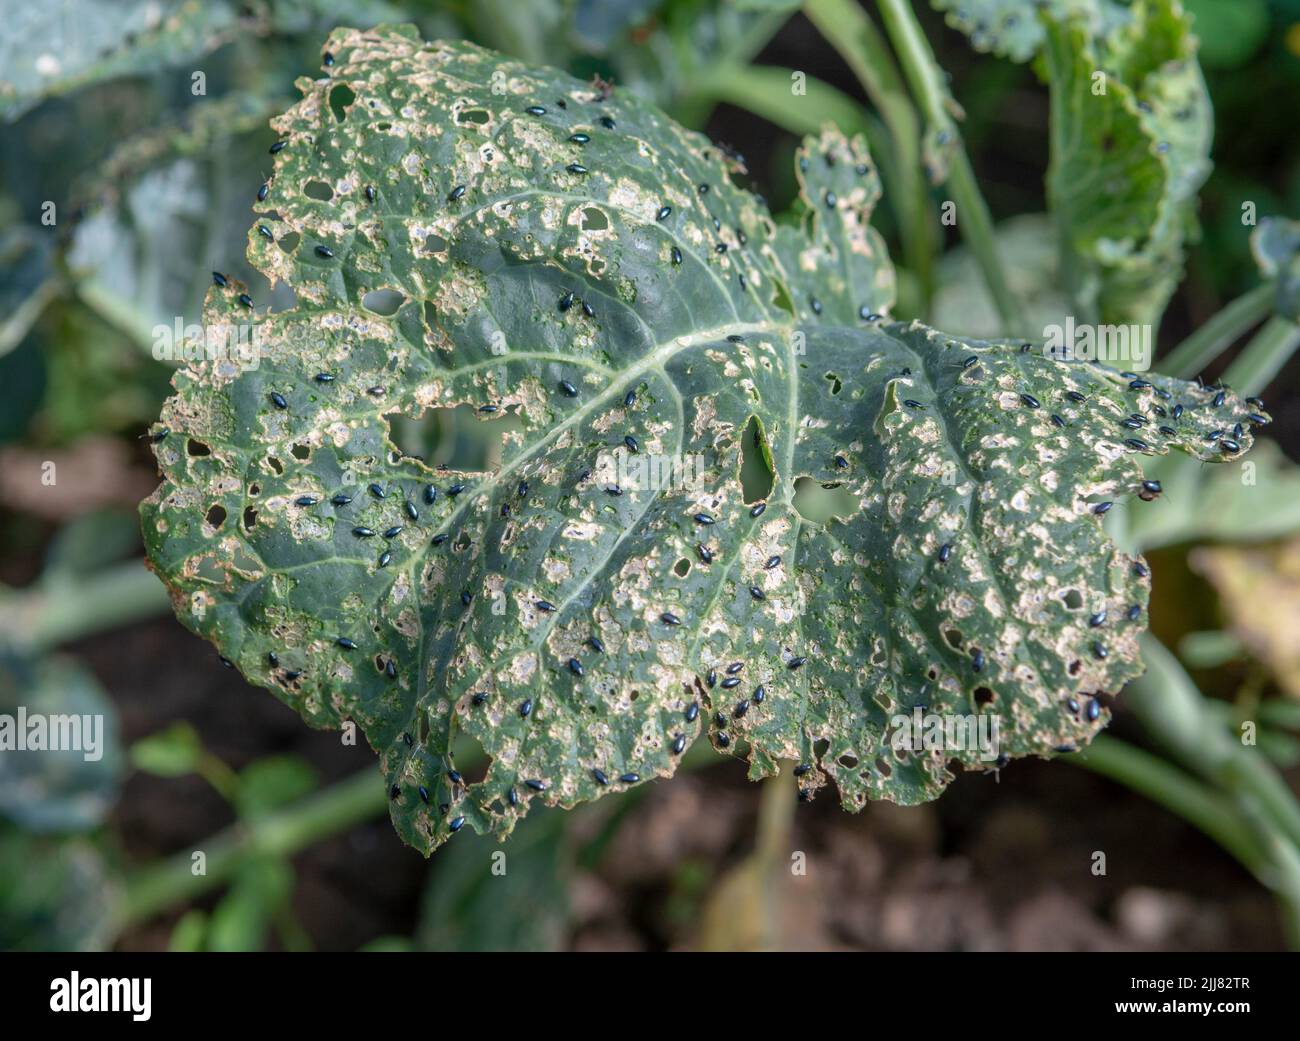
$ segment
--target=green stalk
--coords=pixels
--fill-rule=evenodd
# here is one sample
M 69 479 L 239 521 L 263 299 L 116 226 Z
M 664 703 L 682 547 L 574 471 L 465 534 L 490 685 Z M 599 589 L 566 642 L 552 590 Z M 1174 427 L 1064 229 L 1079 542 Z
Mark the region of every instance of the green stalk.
M 1184 379 L 1190 379 L 1200 372 L 1249 329 L 1266 317 L 1272 309 L 1277 287 L 1272 283 L 1265 283 L 1237 298 L 1224 307 L 1160 361 L 1159 368 L 1162 373 Z
M 65 288 L 62 278 L 58 276 L 49 276 L 6 317 L 0 321 L 0 357 L 6 355 L 22 341 L 50 302 L 62 295 Z
M 727 47 L 725 52 L 726 64 L 747 65 L 756 57 L 790 18 L 790 11 L 774 11 L 756 18 L 750 26 L 736 38 L 734 43 Z
M 776 11 L 757 19 L 729 45 L 711 60 L 705 72 L 698 67 L 694 41 L 689 39 L 673 41 L 680 68 L 691 70 L 686 74 L 683 93 L 671 103 L 669 111 L 680 123 L 697 128 L 702 127 L 712 109 L 719 101 L 726 100 L 741 107 L 750 108 L 746 102 L 700 90 L 700 84 L 706 80 L 713 82 L 717 80 L 719 70 L 739 71 L 750 68 L 750 63 L 789 18 L 789 12 Z M 783 89 L 788 96 L 790 82 L 787 69 Z
M 205 874 L 193 875 L 191 853 L 187 851 L 128 875 L 116 923 L 117 933 L 142 922 L 171 907 L 188 902 L 228 881 L 237 867 L 253 854 L 287 858 L 316 842 L 384 813 L 388 795 L 373 765 L 285 809 L 256 820 L 235 824 L 203 842 L 200 849 L 206 856 Z
M 848 134 L 860 131 L 866 133 L 872 149 L 887 148 L 879 129 L 852 98 L 822 81 L 808 76 L 805 83 L 807 94 L 801 97 L 791 94 L 791 70 L 775 66 L 717 66 L 709 73 L 696 79 L 691 86 L 691 98 L 710 104 L 725 102 L 741 107 L 797 135 L 817 133 L 826 122 L 834 123 Z
M 7 591 L 0 599 L 0 618 L 11 638 L 37 651 L 45 650 L 76 639 L 166 613 L 170 606 L 169 594 L 158 578 L 138 561 L 132 561 L 74 580 L 66 577 L 43 583 L 19 592 Z
M 907 0 L 878 0 L 886 30 L 898 56 L 916 101 L 933 131 L 940 135 L 946 134 L 951 142 L 951 158 L 946 181 L 957 207 L 959 229 L 978 263 L 1006 333 L 1019 334 L 1026 332 L 1020 307 L 1011 292 L 997 251 L 991 215 L 979 189 L 952 113 L 957 107 L 945 85 L 940 68 Z
M 1238 818 L 1231 802 L 1200 781 L 1162 759 L 1126 742 L 1103 734 L 1095 737 L 1085 750 L 1066 759 L 1125 786 L 1185 819 L 1230 854 L 1262 881 L 1267 874 L 1269 858 L 1254 835 Z
M 152 358 L 154 320 L 128 298 L 110 289 L 98 279 L 88 277 L 82 279 L 76 286 L 76 297 L 98 316 L 121 332 L 141 350 Z
M 1173 654 L 1148 633 L 1142 639 L 1142 654 L 1148 671 L 1128 686 L 1125 701 L 1155 740 L 1164 745 L 1190 770 L 1208 779 L 1238 799 L 1239 804 L 1259 811 L 1271 829 L 1300 849 L 1300 807 L 1284 781 L 1257 750 L 1244 745 L 1224 727 L 1206 707 L 1204 698 Z
M 1224 382 L 1244 395 L 1257 395 L 1268 385 L 1300 345 L 1300 325 L 1286 318 L 1276 316 L 1271 318 L 1229 366 L 1224 375 Z
M 925 317 L 933 292 L 933 257 L 938 245 L 937 229 L 922 171 L 919 121 L 885 38 L 856 0 L 805 0 L 803 12 L 851 69 L 884 122 L 893 144 L 891 149 L 869 142 L 880 166 L 894 170 L 892 189 L 885 198 L 896 210 L 905 263 L 918 282 Z
M 241 865 L 254 856 L 290 857 L 308 846 L 384 813 L 388 798 L 381 778 L 373 766 L 364 768 L 350 777 L 263 818 L 238 823 L 196 844 L 196 850 L 206 853 L 206 874 L 194 876 L 190 851 L 136 869 L 128 874 L 116 926 L 118 932 L 181 904 L 189 902 L 229 881 Z M 707 741 L 698 741 L 681 757 L 679 771 L 691 771 L 721 761 Z M 633 808 L 650 789 L 641 785 L 619 800 L 621 804 L 616 820 Z M 457 760 L 462 769 L 475 767 L 482 759 L 471 755 L 458 755 Z
M 1204 782 L 1155 756 L 1114 739 L 1099 735 L 1075 761 L 1144 795 L 1187 820 L 1227 851 L 1274 893 L 1280 905 L 1289 945 L 1300 950 L 1300 811 L 1291 792 L 1269 763 L 1256 751 L 1241 745 L 1227 730 L 1170 652 L 1148 635 L 1143 641 L 1143 656 L 1149 671 L 1126 689 L 1126 701 L 1152 736 L 1166 745 L 1188 770 L 1204 777 Z
M 765 937 L 764 949 L 779 950 L 781 946 L 783 907 L 783 872 L 789 862 L 794 815 L 797 807 L 797 785 L 790 774 L 795 764 L 782 761 L 776 774 L 762 782 L 756 840 L 753 862 L 759 877 L 763 896 L 760 909 Z

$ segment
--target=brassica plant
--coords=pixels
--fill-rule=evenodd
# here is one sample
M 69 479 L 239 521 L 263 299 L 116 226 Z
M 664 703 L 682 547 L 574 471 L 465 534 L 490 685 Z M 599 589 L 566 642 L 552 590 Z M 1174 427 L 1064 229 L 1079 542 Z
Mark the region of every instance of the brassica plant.
M 1137 674 L 1151 574 L 1141 557 L 1119 550 L 1102 526 L 1112 506 L 1135 511 L 1164 491 L 1140 463 L 1173 450 L 1207 461 L 1240 457 L 1268 415 L 1230 390 L 1102 364 L 1038 337 L 983 339 L 894 319 L 895 271 L 870 220 L 882 187 L 868 142 L 827 125 L 798 149 L 799 219 L 782 224 L 740 182 L 744 160 L 626 91 L 513 61 L 468 42 L 423 41 L 409 26 L 333 32 L 319 77 L 299 80 L 302 99 L 275 121 L 274 167 L 248 237 L 248 260 L 293 299 L 273 309 L 218 271 L 203 315 L 207 340 L 250 347 L 182 368 L 153 437 L 164 484 L 141 507 L 149 561 L 170 587 L 178 618 L 317 727 L 359 726 L 380 756 L 398 833 L 427 853 L 465 825 L 504 836 L 535 801 L 568 807 L 672 772 L 695 740 L 747 759 L 755 780 L 789 762 L 805 800 L 832 785 L 849 810 L 881 797 L 909 805 L 938 797 L 958 767 L 978 770 L 1079 749 L 1107 724 L 1109 699 Z M 1053 69 L 1054 116 L 1067 141 L 1054 156 L 1048 189 L 1076 203 L 1058 209 L 1081 313 L 1114 321 L 1148 321 L 1167 295 L 1186 216 L 1179 207 L 1203 175 L 1202 109 L 1187 99 L 1200 77 L 1174 76 L 1148 17 L 1177 25 L 1167 3 L 1140 4 L 1100 47 L 1084 23 L 1050 23 L 1006 46 Z M 398 448 L 394 425 L 457 407 L 502 430 L 499 462 L 485 471 L 440 468 Z M 991 727 L 997 744 L 901 748 L 895 733 L 916 712 Z M 1096 61 L 1116 65 L 1103 107 L 1079 116 Z M 467 783 L 452 751 L 467 736 L 487 753 L 486 775 Z M 954 133 L 937 124 L 931 151 L 948 168 Z M 1189 132 L 1159 141 L 1167 118 Z M 1096 163 L 1112 151 L 1133 169 Z

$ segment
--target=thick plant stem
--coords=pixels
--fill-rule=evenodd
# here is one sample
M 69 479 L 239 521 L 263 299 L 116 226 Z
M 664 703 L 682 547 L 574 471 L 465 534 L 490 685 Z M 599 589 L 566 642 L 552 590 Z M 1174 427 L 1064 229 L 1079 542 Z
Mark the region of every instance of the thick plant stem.
M 1223 381 L 1242 394 L 1253 395 L 1260 393 L 1272 380 L 1300 345 L 1300 325 L 1289 319 L 1276 316 L 1268 321 L 1227 369 Z
M 892 196 L 885 197 L 897 213 L 904 260 L 918 283 L 924 318 L 933 292 L 933 256 L 938 245 L 937 226 L 930 208 L 921 162 L 921 137 L 918 119 L 886 40 L 856 0 L 805 0 L 803 12 L 846 62 L 879 113 L 892 141 L 892 151 L 870 142 L 878 163 L 893 172 Z
M 1247 801 L 1269 820 L 1272 827 L 1300 849 L 1300 809 L 1283 780 L 1260 754 L 1223 729 L 1221 722 L 1205 710 L 1205 700 L 1174 655 L 1149 633 L 1141 638 L 1142 654 L 1148 671 L 1128 686 L 1125 700 L 1154 739 L 1167 747 L 1189 769 L 1218 784 L 1222 789 Z
M 1300 857 L 1290 843 L 1210 787 L 1162 759 L 1122 741 L 1099 734 L 1082 754 L 1067 759 L 1125 786 L 1183 818 L 1224 849 L 1276 895 L 1281 910 L 1288 942 L 1293 949 L 1300 948 Z
M 236 824 L 204 841 L 199 847 L 128 875 L 116 925 L 117 933 L 176 905 L 188 902 L 229 880 L 237 866 L 252 854 L 288 857 L 318 841 L 385 812 L 388 798 L 381 777 L 373 765 L 294 805 L 251 822 Z M 205 853 L 205 874 L 193 874 L 192 851 Z
M 794 134 L 816 134 L 827 121 L 833 123 L 846 133 L 865 132 L 873 152 L 887 152 L 887 143 L 878 121 L 871 119 L 851 97 L 820 80 L 810 77 L 805 80 L 806 95 L 796 96 L 790 92 L 791 70 L 773 66 L 721 66 L 693 82 L 691 96 L 710 107 L 719 102 L 726 102 L 745 109 Z
M 1265 283 L 1237 298 L 1224 307 L 1160 361 L 1159 370 L 1165 374 L 1184 379 L 1190 379 L 1200 372 L 1243 334 L 1267 316 L 1271 310 L 1276 291 L 1273 283 Z
M 1231 800 L 1240 819 L 1249 827 L 1268 860 L 1260 868 L 1261 878 L 1278 893 L 1285 906 L 1287 924 L 1293 942 L 1300 942 L 1300 806 L 1284 780 L 1259 752 L 1225 729 L 1174 655 L 1150 635 L 1142 637 L 1142 655 L 1148 671 L 1128 686 L 1125 700 L 1154 740 L 1166 746 L 1185 768 L 1213 784 Z
M 1113 780 L 1159 804 L 1195 826 L 1262 880 L 1268 862 L 1266 854 L 1253 834 L 1238 818 L 1231 802 L 1200 781 L 1160 758 L 1123 741 L 1103 734 L 1098 736 L 1078 755 L 1066 759 Z
M 782 873 L 789 859 L 797 792 L 791 774 L 794 763 L 781 763 L 777 774 L 764 781 L 761 795 L 754 860 L 762 881 L 763 897 L 761 911 L 765 936 L 765 949 L 779 950 L 781 946 L 783 903 Z
M 1010 290 L 997 250 L 990 212 L 980 192 L 952 113 L 956 107 L 949 94 L 939 67 L 908 0 L 878 0 L 882 18 L 917 103 L 937 138 L 946 137 L 950 154 L 947 182 L 957 208 L 957 221 L 964 239 L 977 261 L 1006 333 L 1016 335 L 1027 334 L 1020 307 Z

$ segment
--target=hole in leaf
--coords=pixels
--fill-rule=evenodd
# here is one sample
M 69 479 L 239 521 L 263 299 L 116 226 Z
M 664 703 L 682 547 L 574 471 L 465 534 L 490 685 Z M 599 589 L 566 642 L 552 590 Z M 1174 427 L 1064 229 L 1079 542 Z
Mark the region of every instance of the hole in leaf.
M 742 435 L 741 483 L 744 503 L 752 503 L 768 497 L 774 486 L 775 471 L 770 449 L 761 422 L 756 415 L 751 415 Z
M 589 207 L 583 210 L 583 228 L 586 230 L 603 230 L 609 227 L 608 219 L 603 211 L 596 207 Z
M 456 115 L 457 122 L 464 124 L 484 125 L 490 121 L 490 115 L 486 110 L 479 108 L 462 110 Z
M 248 495 L 253 498 L 260 496 L 260 484 L 254 483 L 248 487 Z
M 892 768 L 889 763 L 882 758 L 877 758 L 874 764 L 875 768 L 882 776 L 887 778 L 892 775 Z
M 227 578 L 223 561 L 219 561 L 210 556 L 206 556 L 200 559 L 199 565 L 195 573 L 195 577 L 203 581 L 218 583 L 224 583 Z
M 499 419 L 488 422 L 480 421 L 475 408 L 469 405 L 459 405 L 452 408 L 425 409 L 416 419 L 397 411 L 387 414 L 391 439 L 403 454 L 425 460 L 430 466 L 445 465 L 455 470 L 472 472 L 494 470 L 501 462 L 503 439 L 507 433 L 522 429 L 522 421 L 516 413 L 508 411 Z M 447 479 L 434 482 L 440 485 L 455 483 Z
M 427 235 L 424 241 L 424 251 L 430 253 L 440 253 L 445 251 L 448 246 L 448 241 L 440 235 L 432 234 Z
M 251 507 L 245 507 L 243 514 L 243 527 L 250 532 L 256 523 L 257 517 L 257 510 Z
M 795 494 L 793 502 L 796 510 L 804 518 L 814 523 L 825 524 L 833 517 L 846 520 L 852 517 L 859 509 L 858 501 L 848 490 L 840 486 L 824 487 L 805 475 L 795 480 Z
M 857 767 L 859 761 L 855 756 L 850 753 L 844 753 L 836 760 L 840 765 L 847 769 L 853 769 Z
M 187 451 L 190 456 L 206 456 L 210 455 L 210 449 L 208 445 L 191 438 L 187 443 Z
M 889 381 L 880 409 L 875 418 L 872 425 L 872 431 L 882 438 L 886 433 L 884 420 L 889 413 L 902 410 L 902 406 L 898 391 L 898 384 L 896 380 Z
M 974 698 L 976 705 L 985 706 L 992 704 L 995 698 L 994 692 L 990 688 L 984 687 L 979 687 L 974 692 Z
M 291 453 L 297 460 L 305 461 L 310 458 L 311 452 L 309 445 L 300 443 L 296 443 L 292 446 Z
M 1083 604 L 1083 600 L 1081 595 L 1078 590 L 1073 589 L 1069 589 L 1062 594 L 1062 598 L 1067 608 L 1071 610 L 1078 610 L 1082 608 Z
M 206 517 L 207 523 L 214 528 L 220 528 L 225 522 L 227 515 L 226 510 L 219 504 L 213 504 L 207 512 Z
M 356 100 L 356 93 L 346 84 L 339 84 L 330 91 L 329 98 L 329 106 L 337 122 L 343 122 L 346 118 L 346 108 Z
M 776 280 L 773 287 L 772 304 L 776 307 L 781 309 L 792 315 L 794 314 L 794 308 L 792 300 L 787 288 L 782 282 Z
M 685 578 L 689 573 L 691 566 L 690 560 L 684 557 L 678 560 L 673 568 L 674 572 L 678 577 Z
M 395 290 L 384 288 L 370 291 L 364 295 L 361 302 L 363 307 L 372 312 L 384 316 L 390 316 L 396 313 L 405 301 L 405 295 Z
M 822 738 L 815 741 L 813 747 L 814 756 L 818 759 L 824 758 L 829 749 L 829 739 Z
M 964 636 L 959 630 L 952 628 L 944 629 L 944 636 L 950 646 L 956 649 L 960 649 L 964 641 Z
M 486 778 L 492 762 L 491 758 L 478 740 L 468 732 L 462 730 L 457 732 L 452 745 L 452 762 L 456 764 L 464 763 L 468 766 L 460 770 L 466 785 L 478 783 Z
M 1081 663 L 1079 660 L 1075 660 L 1070 663 L 1067 671 L 1072 676 L 1077 676 L 1081 668 Z
M 825 379 L 831 382 L 831 391 L 832 395 L 837 395 L 841 392 L 843 384 L 839 376 L 832 372 L 825 373 Z
M 291 231 L 282 236 L 276 243 L 284 253 L 292 253 L 296 248 L 300 241 L 301 237 L 299 233 L 295 231 Z
M 284 471 L 283 465 L 277 457 L 272 456 L 268 456 L 267 462 L 277 475 L 282 475 Z
M 304 186 L 304 194 L 310 198 L 321 201 L 328 201 L 333 198 L 334 192 L 330 185 L 321 180 L 313 179 Z

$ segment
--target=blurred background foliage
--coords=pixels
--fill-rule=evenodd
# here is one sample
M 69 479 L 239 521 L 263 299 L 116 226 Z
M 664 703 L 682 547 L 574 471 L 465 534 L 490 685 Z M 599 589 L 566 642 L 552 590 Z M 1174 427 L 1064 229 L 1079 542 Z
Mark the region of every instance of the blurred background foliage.
M 879 141 L 891 116 L 871 105 L 846 50 L 858 6 L 744 0 L 78 0 L 4 2 L 0 36 L 0 709 L 102 713 L 108 746 L 102 760 L 0 752 L 0 947 L 7 949 L 498 949 L 734 947 L 1003 948 L 1272 947 L 1300 937 L 1300 817 L 1293 795 L 1300 756 L 1300 428 L 1294 359 L 1273 377 L 1267 397 L 1275 422 L 1251 458 L 1253 484 L 1234 466 L 1207 471 L 1163 460 L 1168 496 L 1138 518 L 1115 511 L 1115 537 L 1153 560 L 1151 673 L 1117 700 L 1114 734 L 1083 758 L 1086 772 L 1062 764 L 1020 763 L 1001 778 L 964 777 L 939 804 L 906 810 L 880 805 L 852 818 L 826 800 L 795 812 L 790 784 L 746 785 L 740 767 L 692 754 L 672 784 L 641 787 L 571 814 L 533 813 L 504 847 L 467 834 L 426 863 L 391 834 L 369 751 L 303 729 L 291 712 L 244 684 L 172 620 L 163 590 L 142 568 L 135 505 L 156 483 L 141 437 L 168 391 L 171 366 L 153 357 L 154 326 L 197 323 L 212 269 L 244 279 L 257 299 L 278 299 L 242 258 L 255 192 L 270 171 L 268 118 L 295 100 L 294 80 L 319 68 L 321 42 L 333 26 L 413 20 L 427 37 L 456 36 L 649 96 L 676 118 L 745 153 L 753 187 L 781 214 L 795 197 L 791 160 L 797 137 L 828 118 Z M 1300 88 L 1300 0 L 1188 0 L 1215 114 L 1214 169 L 1200 194 L 1198 238 L 1159 332 L 1159 356 L 1261 281 L 1241 213 L 1300 215 L 1300 146 L 1292 119 Z M 921 2 L 916 12 L 966 114 L 960 130 L 994 220 L 1010 284 L 1034 326 L 1066 311 L 1047 218 L 1048 97 L 1032 66 L 981 55 Z M 969 334 L 996 331 L 1000 320 L 974 260 L 949 228 L 931 277 L 916 260 L 907 203 L 888 198 L 878 220 L 902 273 L 899 313 Z M 482 423 L 396 432 L 440 458 L 490 466 L 492 445 L 473 440 Z M 1109 852 L 1110 874 L 1089 873 L 1095 850 Z M 791 71 L 807 73 L 808 95 L 791 95 Z M 1236 350 L 1213 360 L 1206 379 L 1219 378 Z M 1242 744 L 1242 723 L 1258 728 L 1258 742 Z M 944 193 L 921 186 L 932 210 Z

